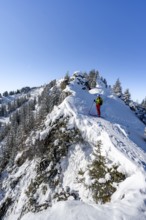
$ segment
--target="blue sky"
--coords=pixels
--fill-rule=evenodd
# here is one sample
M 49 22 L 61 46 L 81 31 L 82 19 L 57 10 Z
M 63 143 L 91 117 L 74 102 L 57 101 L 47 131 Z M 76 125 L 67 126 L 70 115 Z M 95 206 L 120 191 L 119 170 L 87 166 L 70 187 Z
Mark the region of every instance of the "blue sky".
M 146 0 L 0 0 L 0 92 L 19 89 L 25 86 L 39 86 L 48 82 L 53 79 L 58 79 L 63 77 L 68 70 L 71 75 L 75 70 L 88 71 L 94 69 L 98 70 L 103 77 L 107 79 L 108 84 L 113 85 L 118 78 L 120 79 L 123 89 L 129 88 L 132 98 L 140 101 L 146 97 L 146 12 Z

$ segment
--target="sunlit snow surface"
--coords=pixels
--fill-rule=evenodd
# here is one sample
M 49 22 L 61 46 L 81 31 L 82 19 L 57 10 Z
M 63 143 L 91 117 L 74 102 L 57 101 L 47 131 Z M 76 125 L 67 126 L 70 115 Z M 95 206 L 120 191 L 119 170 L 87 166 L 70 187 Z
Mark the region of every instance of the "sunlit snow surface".
M 115 164 L 119 164 L 119 170 L 127 175 L 126 180 L 119 184 L 117 191 L 112 195 L 111 202 L 103 205 L 94 203 L 89 191 L 76 181 L 76 177 L 80 169 L 86 170 L 87 165 L 92 158 L 91 154 L 93 150 L 88 145 L 84 146 L 80 144 L 70 147 L 68 154 L 68 156 L 61 161 L 63 172 L 64 170 L 63 182 L 63 186 L 72 188 L 80 192 L 81 201 L 75 201 L 71 196 L 68 201 L 57 202 L 52 207 L 38 213 L 34 213 L 30 212 L 24 215 L 20 220 L 105 220 L 146 220 L 146 143 L 143 138 L 144 129 L 144 125 L 126 105 L 119 99 L 114 96 L 109 88 L 105 88 L 104 84 L 100 81 L 98 81 L 96 88 L 90 91 L 82 90 L 82 86 L 78 85 L 75 79 L 66 89 L 66 91 L 71 91 L 72 95 L 66 98 L 60 106 L 54 108 L 51 114 L 48 115 L 45 122 L 46 128 L 40 132 L 40 139 L 43 139 L 49 131 L 49 123 L 54 121 L 61 116 L 69 116 L 69 120 L 68 127 L 76 126 L 81 132 L 84 139 L 91 143 L 96 144 L 99 139 L 102 143 L 102 154 Z M 9 217 L 5 218 L 7 220 L 16 220 L 20 213 L 26 196 L 24 192 L 27 185 L 27 179 L 36 175 L 34 171 L 35 162 L 31 161 L 33 163 L 27 162 L 13 175 L 20 175 L 20 173 L 27 169 L 27 174 L 19 187 L 20 187 L 22 192 L 16 207 Z M 98 119 L 97 115 L 94 100 L 97 94 L 101 94 L 104 102 L 101 108 L 101 113 L 102 117 Z M 85 180 L 89 183 L 88 175 L 85 174 Z M 105 180 L 111 177 L 107 175 Z M 104 182 L 104 179 L 99 180 Z

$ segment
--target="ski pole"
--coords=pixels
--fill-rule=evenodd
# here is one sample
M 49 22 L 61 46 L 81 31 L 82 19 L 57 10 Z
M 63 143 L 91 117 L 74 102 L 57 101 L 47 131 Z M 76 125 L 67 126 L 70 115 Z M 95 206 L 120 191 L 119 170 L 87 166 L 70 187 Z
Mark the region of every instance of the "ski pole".
M 90 112 L 94 103 L 94 100 L 93 103 L 92 102 L 89 112 L 90 115 Z

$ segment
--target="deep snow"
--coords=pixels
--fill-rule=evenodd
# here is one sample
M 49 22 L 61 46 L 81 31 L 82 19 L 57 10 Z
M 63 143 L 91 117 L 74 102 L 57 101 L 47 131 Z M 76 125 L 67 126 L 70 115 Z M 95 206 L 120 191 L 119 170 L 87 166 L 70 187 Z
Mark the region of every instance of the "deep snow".
M 21 220 L 62 220 L 66 219 L 71 220 L 137 220 L 146 220 L 146 143 L 143 138 L 144 129 L 145 125 L 141 122 L 124 102 L 114 96 L 110 88 L 105 88 L 104 84 L 99 79 L 96 88 L 89 91 L 85 90 L 82 90 L 82 86 L 77 83 L 76 77 L 66 89 L 66 91 L 71 91 L 72 95 L 66 98 L 61 105 L 55 108 L 47 117 L 45 124 L 46 128 L 40 132 L 40 139 L 43 139 L 49 132 L 49 124 L 61 116 L 69 116 L 68 129 L 75 126 L 80 130 L 84 139 L 88 141 L 91 145 L 84 146 L 80 144 L 71 147 L 68 153 L 68 157 L 62 159 L 61 165 L 64 172 L 63 181 L 63 186 L 79 191 L 81 200 L 76 202 L 71 196 L 68 201 L 57 202 L 52 207 L 38 213 L 33 213 L 29 212 L 22 217 Z M 117 191 L 112 195 L 111 202 L 104 204 L 95 204 L 88 190 L 82 185 L 76 182 L 76 178 L 80 169 L 86 170 L 87 166 L 93 158 L 92 152 L 95 150 L 90 146 L 97 143 L 100 139 L 102 143 L 102 155 L 106 156 L 111 162 L 112 166 L 114 164 L 119 166 L 119 171 L 125 173 L 127 178 L 117 187 Z M 27 168 L 27 174 L 19 187 L 21 188 L 21 194 L 15 210 L 5 219 L 10 220 L 16 220 L 20 213 L 25 199 L 24 189 L 27 187 L 27 179 L 36 175 L 34 171 L 35 162 L 27 162 L 14 174 L 20 176 Z M 104 102 L 101 108 L 101 113 L 104 118 L 91 115 L 97 115 L 94 100 L 97 94 L 101 94 Z M 89 184 L 91 180 L 88 175 L 85 172 L 85 179 Z M 107 175 L 104 179 L 100 180 L 102 182 L 106 181 L 110 177 Z M 44 199 L 42 195 L 42 200 Z

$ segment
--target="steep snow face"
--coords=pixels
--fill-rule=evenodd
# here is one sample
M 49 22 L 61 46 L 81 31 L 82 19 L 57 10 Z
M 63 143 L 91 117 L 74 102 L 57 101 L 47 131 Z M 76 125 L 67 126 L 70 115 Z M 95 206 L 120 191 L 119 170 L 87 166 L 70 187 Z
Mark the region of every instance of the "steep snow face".
M 74 189 L 79 190 L 82 200 L 86 202 L 92 201 L 90 193 L 81 186 L 75 186 L 77 172 L 81 169 L 86 170 L 87 165 L 92 157 L 91 152 L 94 152 L 94 147 L 99 139 L 102 143 L 102 154 L 109 160 L 112 165 L 118 165 L 118 170 L 126 174 L 127 178 L 121 183 L 112 197 L 111 203 L 107 205 L 107 214 L 110 208 L 112 209 L 117 208 L 117 214 L 111 213 L 110 219 L 118 219 L 122 218 L 129 219 L 144 219 L 146 209 L 145 205 L 146 191 L 146 176 L 145 172 L 146 166 L 146 145 L 143 137 L 144 125 L 135 115 L 121 100 L 114 96 L 109 88 L 105 88 L 101 81 L 97 82 L 97 87 L 89 92 L 86 90 L 82 90 L 76 79 L 67 89 L 68 90 L 73 92 L 72 96 L 68 97 L 60 107 L 70 115 L 71 124 L 75 124 L 82 133 L 83 138 L 89 142 L 93 148 L 77 146 L 69 151 L 71 151 L 68 156 L 68 165 L 64 171 L 64 187 L 67 185 L 71 187 L 74 183 Z M 94 102 L 93 102 L 97 94 L 101 94 L 104 101 L 104 103 L 101 110 L 103 118 L 101 118 L 90 116 L 97 114 Z M 101 213 L 99 219 L 106 219 Z M 55 114 L 60 113 L 57 110 Z M 130 207 L 131 212 L 128 211 Z M 142 209 L 141 213 L 138 212 Z M 100 207 L 102 211 L 104 210 Z
M 67 93 L 69 91 L 73 94 L 66 98 L 63 103 L 54 109 L 47 117 L 42 129 L 26 140 L 34 145 L 38 140 L 43 141 L 49 135 L 60 119 L 62 124 L 66 122 L 66 126 L 58 128 L 60 134 L 67 132 L 73 132 L 76 128 L 76 140 L 78 140 L 79 131 L 82 137 L 82 140 L 74 142 L 69 145 L 68 151 L 66 156 L 62 156 L 59 162 L 55 165 L 55 169 L 58 169 L 59 177 L 61 181 L 56 187 L 54 194 L 62 193 L 62 187 L 66 195 L 68 200 L 58 202 L 54 199 L 53 206 L 41 211 L 37 213 L 35 211 L 21 214 L 26 207 L 28 199 L 25 192 L 30 187 L 30 183 L 34 180 L 37 174 L 35 165 L 39 162 L 37 158 L 33 162 L 26 161 L 19 169 L 15 168 L 15 172 L 9 177 L 5 177 L 5 188 L 6 190 L 7 181 L 14 176 L 16 178 L 22 177 L 13 194 L 18 195 L 18 201 L 15 201 L 14 209 L 9 211 L 4 219 L 9 220 L 19 219 L 26 220 L 57 220 L 63 220 L 66 218 L 70 220 L 91 220 L 95 219 L 104 220 L 110 219 L 115 220 L 125 219 L 130 220 L 146 219 L 146 155 L 145 151 L 146 147 L 143 138 L 144 125 L 140 122 L 129 108 L 119 99 L 114 96 L 109 88 L 106 88 L 100 79 L 97 82 L 97 87 L 89 91 L 84 89 L 82 82 L 84 83 L 83 75 L 77 74 L 75 78 L 66 89 Z M 116 167 L 116 172 L 123 174 L 123 180 L 117 182 L 115 178 L 110 187 L 117 189 L 112 193 L 111 200 L 104 204 L 96 203 L 93 197 L 92 187 L 97 180 L 90 175 L 93 170 L 93 162 L 100 158 L 104 163 L 106 170 L 98 180 L 98 186 L 104 187 L 106 183 L 110 182 L 113 177 L 114 167 Z M 52 193 L 51 188 L 47 187 L 45 196 L 41 191 L 42 183 L 32 197 L 41 205 L 48 201 Z M 101 115 L 104 117 L 98 118 L 97 115 L 94 100 L 99 93 L 103 99 L 103 104 L 101 108 Z M 61 147 L 59 144 L 59 134 L 53 144 L 59 148 Z M 51 162 L 46 169 L 51 171 Z M 21 153 L 16 157 L 16 161 L 21 157 Z M 100 142 L 100 148 L 97 148 Z M 78 200 L 74 199 L 78 196 Z M 95 151 L 100 150 L 100 153 Z
M 104 84 L 99 80 L 96 87 L 88 92 L 89 91 L 82 91 L 78 85 L 79 84 L 73 83 L 70 87 L 70 89 L 73 90 L 75 95 L 71 98 L 69 102 L 74 106 L 75 106 L 75 111 L 82 114 L 83 115 L 87 115 L 92 114 L 90 115 L 96 116 L 97 114 L 95 105 L 94 100 L 99 93 L 102 96 L 104 103 L 101 107 L 101 114 L 106 121 L 108 121 L 114 125 L 118 124 L 117 125 L 117 129 L 121 130 L 122 134 L 122 130 L 131 139 L 140 147 L 146 150 L 146 145 L 144 141 L 143 142 L 144 125 L 135 115 L 125 103 L 120 99 L 114 96 L 110 88 L 106 88 Z

